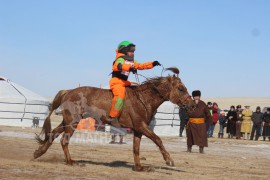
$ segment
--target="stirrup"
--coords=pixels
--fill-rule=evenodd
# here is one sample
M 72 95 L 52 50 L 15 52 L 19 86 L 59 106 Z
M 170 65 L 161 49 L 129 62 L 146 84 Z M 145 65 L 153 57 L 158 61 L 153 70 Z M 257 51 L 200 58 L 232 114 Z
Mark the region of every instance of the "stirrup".
M 113 126 L 116 127 L 121 127 L 121 126 L 117 118 L 108 118 L 103 115 L 102 115 L 100 119 L 104 124 L 108 124 Z

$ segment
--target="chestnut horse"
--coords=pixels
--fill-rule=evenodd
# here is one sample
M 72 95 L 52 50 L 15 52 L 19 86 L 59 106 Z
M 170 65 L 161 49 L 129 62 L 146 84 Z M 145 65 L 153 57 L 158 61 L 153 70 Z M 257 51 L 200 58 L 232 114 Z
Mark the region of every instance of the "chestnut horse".
M 177 74 L 177 76 L 158 77 L 150 79 L 138 86 L 126 88 L 126 100 L 125 105 L 119 119 L 121 126 L 130 128 L 134 131 L 133 146 L 133 151 L 136 171 L 141 171 L 143 168 L 140 162 L 139 154 L 141 137 L 144 135 L 153 141 L 159 148 L 167 165 L 174 166 L 174 162 L 170 155 L 166 150 L 161 140 L 148 126 L 154 113 L 163 102 L 169 100 L 173 103 L 179 106 L 184 106 L 191 111 L 195 105 L 188 92 L 187 89 L 178 76 L 179 70 L 176 68 L 167 68 Z M 66 91 L 60 91 L 56 96 L 52 103 L 49 114 L 45 121 L 40 135 L 36 137 L 40 145 L 38 149 L 34 153 L 34 158 L 37 158 L 44 154 L 52 144 L 53 140 L 63 133 L 63 135 L 60 141 L 64 152 L 67 164 L 73 164 L 68 148 L 69 140 L 77 126 L 84 113 L 90 114 L 94 119 L 99 120 L 101 116 L 108 116 L 111 106 L 113 96 L 112 91 L 93 87 L 80 87 L 75 89 Z M 53 111 L 61 105 L 62 106 L 63 120 L 55 129 L 51 131 L 51 123 L 50 117 Z M 41 135 L 45 136 L 44 140 L 41 139 Z

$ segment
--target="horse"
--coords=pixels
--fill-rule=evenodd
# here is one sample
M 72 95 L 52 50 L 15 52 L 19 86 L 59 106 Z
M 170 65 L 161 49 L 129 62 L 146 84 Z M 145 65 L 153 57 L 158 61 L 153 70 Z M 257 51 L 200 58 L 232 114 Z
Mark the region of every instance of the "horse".
M 195 106 L 195 104 L 188 92 L 187 89 L 178 76 L 179 72 L 178 68 L 167 68 L 175 73 L 173 76 L 169 75 L 165 77 L 155 77 L 147 80 L 138 86 L 126 88 L 126 100 L 125 105 L 119 118 L 119 122 L 122 127 L 131 128 L 134 133 L 133 141 L 134 169 L 136 171 L 143 171 L 144 169 L 140 162 L 139 151 L 140 153 L 140 143 L 142 135 L 144 135 L 153 141 L 159 148 L 164 160 L 168 166 L 174 166 L 174 162 L 165 148 L 161 140 L 148 126 L 157 108 L 165 101 L 170 101 L 179 106 L 185 106 L 191 113 Z M 75 161 L 72 160 L 68 149 L 69 141 L 84 113 L 90 114 L 94 119 L 99 120 L 103 116 L 107 116 L 110 110 L 113 97 L 111 90 L 104 89 L 93 87 L 80 87 L 78 88 L 59 92 L 54 99 L 51 105 L 48 117 L 46 117 L 41 133 L 35 137 L 39 144 L 39 148 L 34 153 L 34 157 L 35 159 L 43 155 L 53 143 L 54 139 L 63 133 L 62 137 L 60 141 L 65 155 L 66 164 L 72 165 Z M 50 117 L 53 111 L 61 105 L 62 108 L 63 120 L 55 129 L 51 130 L 51 122 Z M 40 138 L 44 136 L 44 141 Z

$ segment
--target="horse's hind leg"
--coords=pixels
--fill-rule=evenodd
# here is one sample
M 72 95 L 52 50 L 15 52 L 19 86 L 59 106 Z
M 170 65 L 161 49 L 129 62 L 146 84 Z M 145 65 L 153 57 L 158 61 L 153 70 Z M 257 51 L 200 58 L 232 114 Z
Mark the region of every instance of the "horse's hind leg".
M 74 162 L 71 158 L 68 147 L 69 143 L 69 141 L 74 132 L 74 129 L 75 131 L 77 125 L 73 125 L 72 127 L 72 125 L 67 127 L 66 126 L 65 131 L 60 141 L 61 141 L 61 143 L 65 156 L 66 162 L 68 165 L 72 165 Z
M 52 144 L 55 138 L 56 139 L 64 130 L 64 120 L 50 133 L 50 137 L 41 147 L 40 145 L 39 149 L 34 152 L 34 158 L 37 158 L 43 155 L 48 149 Z
M 163 145 L 162 141 L 149 127 L 145 124 L 144 123 L 140 129 L 139 128 L 139 132 L 140 132 L 147 137 L 153 141 L 159 148 L 167 165 L 172 166 L 174 166 L 174 162 L 170 156 L 170 154 L 168 153 Z
M 143 167 L 141 166 L 139 154 L 140 148 L 140 143 L 142 135 L 140 132 L 134 131 L 133 144 L 133 149 L 134 159 L 135 165 L 134 170 L 137 171 L 142 171 L 143 169 Z

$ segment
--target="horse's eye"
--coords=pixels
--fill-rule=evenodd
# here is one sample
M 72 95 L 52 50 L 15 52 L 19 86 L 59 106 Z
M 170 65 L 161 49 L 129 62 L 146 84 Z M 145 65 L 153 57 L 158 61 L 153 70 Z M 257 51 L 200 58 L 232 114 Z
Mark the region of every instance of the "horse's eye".
M 185 90 L 181 87 L 178 87 L 179 91 L 182 92 Z

